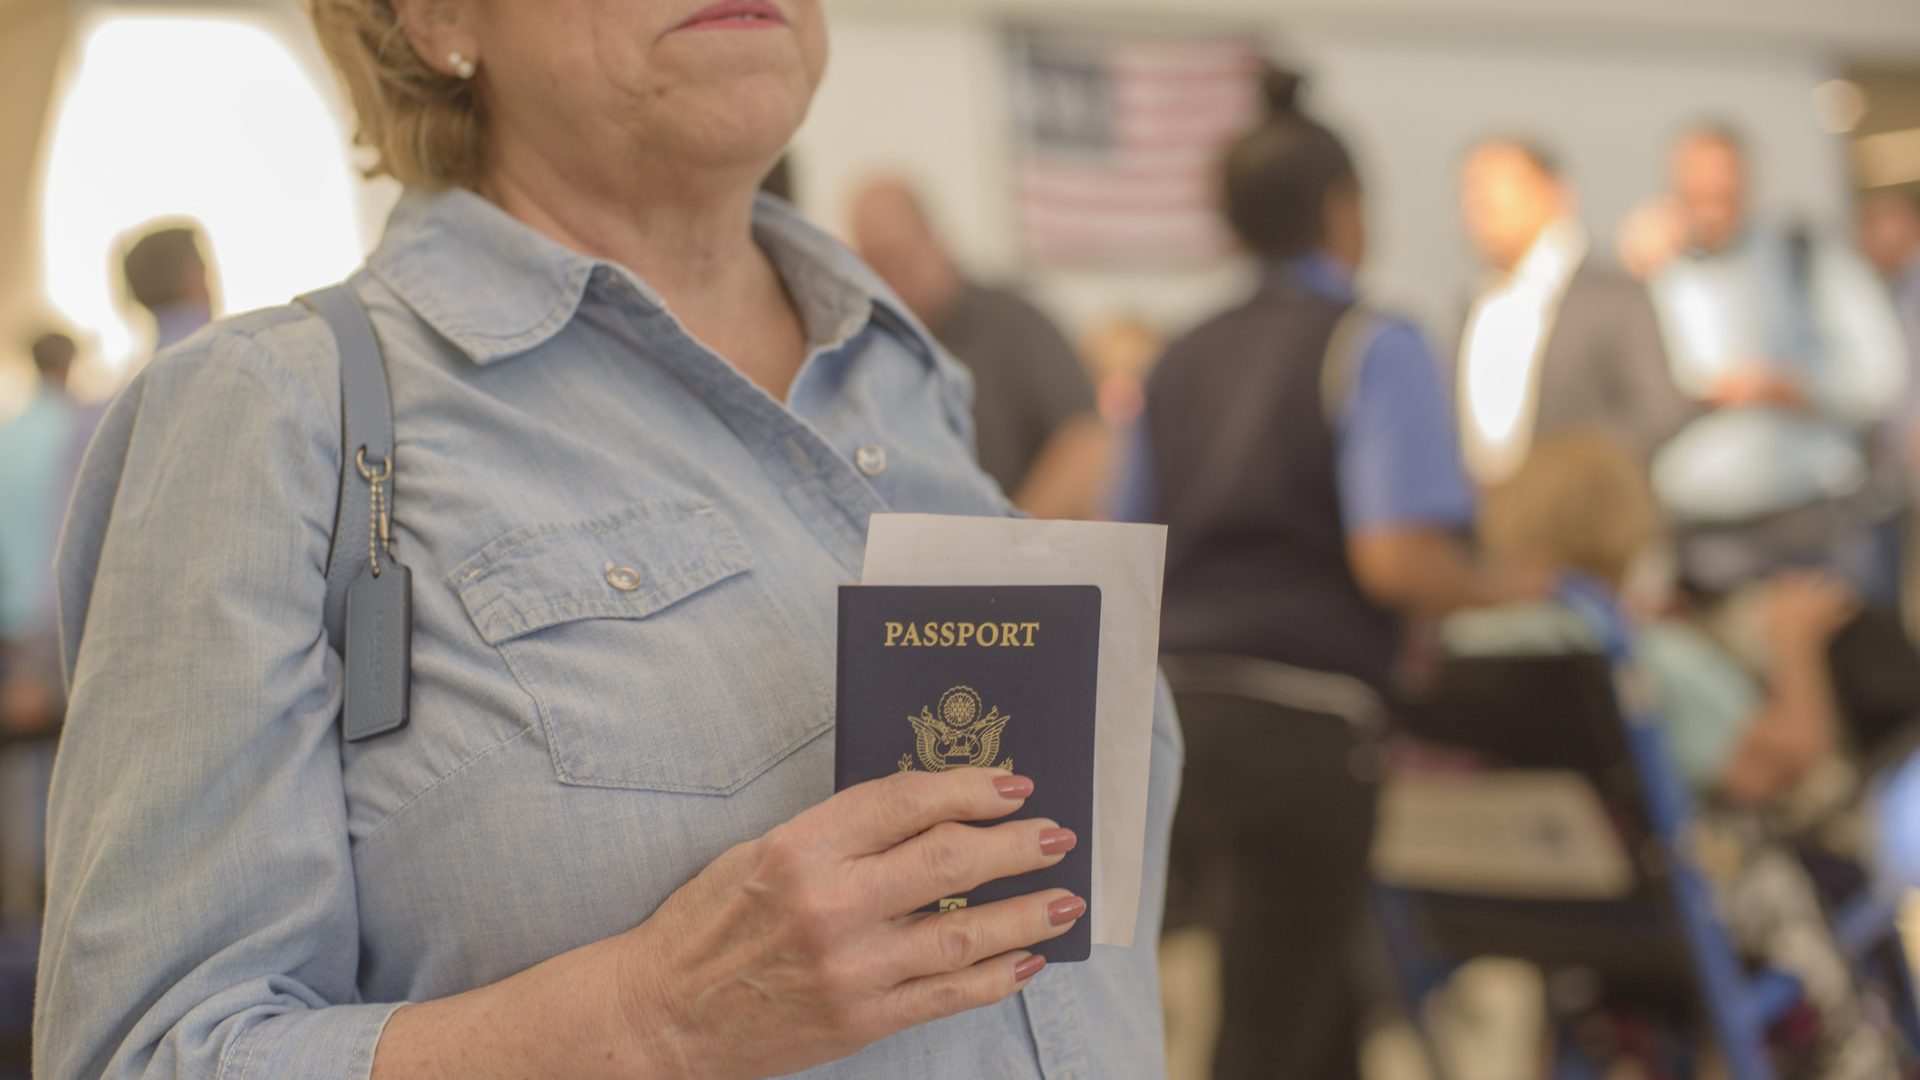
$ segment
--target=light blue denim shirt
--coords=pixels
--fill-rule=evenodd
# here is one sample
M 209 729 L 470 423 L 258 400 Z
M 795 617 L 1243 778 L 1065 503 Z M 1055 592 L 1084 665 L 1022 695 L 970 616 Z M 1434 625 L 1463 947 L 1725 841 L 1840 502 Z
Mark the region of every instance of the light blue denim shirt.
M 340 669 L 320 616 L 341 455 L 336 356 L 325 326 L 299 306 L 251 314 L 213 327 L 159 358 L 113 406 L 90 453 L 60 553 L 63 640 L 73 697 L 52 796 L 50 889 L 35 1034 L 39 1077 L 363 1078 L 395 1003 L 436 998 L 498 980 L 557 953 L 629 929 L 718 855 L 830 795 L 836 586 L 858 579 L 869 515 L 886 510 L 999 515 L 1006 501 L 973 462 L 966 379 L 858 261 L 775 202 L 760 204 L 755 228 L 800 309 L 813 348 L 784 405 L 691 338 L 645 284 L 618 267 L 564 250 L 469 192 L 407 195 L 357 284 L 388 355 L 397 418 L 395 546 L 414 578 L 412 722 L 401 733 L 348 745 L 339 736 Z M 1181 749 L 1163 691 L 1155 731 L 1142 910 L 1135 946 L 1046 970 L 1017 998 L 898 1035 L 806 1075 L 837 1078 L 1106 1078 L 1158 1076 L 1164 1066 L 1154 952 Z

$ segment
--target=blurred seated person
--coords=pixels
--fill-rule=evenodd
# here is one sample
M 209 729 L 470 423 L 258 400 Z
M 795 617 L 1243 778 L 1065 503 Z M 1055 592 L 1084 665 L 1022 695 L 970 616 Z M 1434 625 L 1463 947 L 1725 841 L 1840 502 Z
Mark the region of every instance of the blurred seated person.
M 1465 607 L 1542 594 L 1547 575 L 1499 571 L 1475 562 L 1463 538 L 1473 516 L 1473 490 L 1460 464 L 1450 411 L 1434 358 L 1410 322 L 1365 305 L 1355 283 L 1365 250 L 1362 180 L 1342 138 L 1298 108 L 1298 77 L 1275 71 L 1267 75 L 1268 115 L 1229 147 L 1222 164 L 1224 214 L 1233 233 L 1264 270 L 1256 290 L 1175 340 L 1149 377 L 1123 516 L 1170 525 L 1161 640 L 1167 654 L 1227 654 L 1287 664 L 1317 683 L 1359 684 L 1381 700 L 1392 696 L 1406 625 Z M 1319 715 L 1251 720 L 1229 700 L 1199 696 L 1181 704 L 1188 766 L 1175 821 L 1168 922 L 1210 924 L 1221 939 L 1224 1012 L 1213 1064 L 1215 1078 L 1342 1077 L 1358 1075 L 1359 1003 L 1349 972 L 1363 915 L 1377 791 L 1374 779 L 1354 772 L 1350 733 Z
M 1804 228 L 1783 228 L 1753 219 L 1749 203 L 1749 162 L 1741 138 L 1729 128 L 1703 124 L 1684 133 L 1671 150 L 1671 196 L 1635 219 L 1635 227 L 1655 239 L 1637 242 L 1663 328 L 1675 380 L 1682 391 L 1716 411 L 1696 421 L 1664 450 L 1655 472 L 1656 490 L 1680 523 L 1747 521 L 1850 494 L 1865 481 L 1862 437 L 1897 410 L 1908 373 L 1900 331 L 1883 288 L 1857 256 L 1839 244 L 1824 242 Z
M 155 354 L 184 339 L 212 321 L 214 305 L 204 238 L 197 224 L 152 228 L 132 243 L 122 258 L 122 268 L 128 295 L 153 318 L 155 329 Z
M 1476 295 L 1457 351 L 1456 396 L 1465 462 L 1480 485 L 1498 484 L 1518 468 L 1534 441 L 1585 428 L 1607 431 L 1646 463 L 1657 447 L 1684 425 L 1693 410 L 1673 385 L 1657 318 L 1643 285 L 1597 264 L 1577 215 L 1576 195 L 1546 151 L 1516 138 L 1489 138 L 1476 145 L 1465 158 L 1460 173 L 1463 218 L 1472 243 L 1485 262 L 1489 279 Z
M 1821 898 L 1804 866 L 1776 835 L 1774 816 L 1811 777 L 1839 762 L 1845 737 L 1829 662 L 1829 646 L 1856 614 L 1858 600 L 1843 584 L 1818 574 L 1788 571 L 1766 585 L 1764 635 L 1768 662 L 1764 673 L 1752 673 L 1702 629 L 1679 617 L 1640 618 L 1634 658 L 1652 693 L 1651 707 L 1673 762 L 1702 803 L 1693 834 L 1701 866 L 1715 889 L 1717 908 L 1735 944 L 1749 957 L 1800 978 L 1820 1031 L 1795 1074 L 1827 1078 L 1893 1076 L 1890 1035 L 1866 1022 L 1849 966 L 1833 943 Z M 1542 443 L 1509 482 L 1488 496 L 1481 527 L 1487 551 L 1496 557 L 1543 559 L 1580 572 L 1619 592 L 1635 562 L 1661 538 L 1661 517 L 1647 482 L 1630 455 L 1604 436 L 1583 432 Z M 1445 627 L 1445 645 L 1459 655 L 1520 655 L 1589 651 L 1599 647 L 1598 631 L 1570 608 L 1548 603 L 1458 614 Z
M 1842 584 L 1823 576 L 1797 571 L 1778 576 L 1767 584 L 1763 625 L 1767 669 L 1763 681 L 1698 623 L 1664 614 L 1639 619 L 1636 657 L 1654 688 L 1671 756 L 1697 794 L 1759 806 L 1780 798 L 1835 752 L 1840 726 L 1829 663 L 1829 644 L 1856 613 L 1857 600 Z M 1576 433 L 1543 442 L 1508 482 L 1487 494 L 1480 533 L 1492 557 L 1540 560 L 1585 574 L 1619 594 L 1637 562 L 1662 540 L 1663 521 L 1644 474 L 1625 450 L 1599 433 Z M 1534 653 L 1598 647 L 1595 632 L 1571 608 L 1545 603 L 1458 614 L 1445 624 L 1444 640 L 1451 652 L 1480 654 Z M 1642 607 L 1667 607 L 1656 598 Z
M 917 194 L 903 180 L 882 177 L 867 184 L 853 200 L 852 230 L 855 249 L 947 349 L 972 372 L 974 384 L 973 414 L 979 463 L 1019 508 L 1037 518 L 1089 518 L 1103 508 L 1111 440 L 1098 414 L 1092 384 L 1071 343 L 1046 315 L 1015 292 L 967 280 L 942 242 Z

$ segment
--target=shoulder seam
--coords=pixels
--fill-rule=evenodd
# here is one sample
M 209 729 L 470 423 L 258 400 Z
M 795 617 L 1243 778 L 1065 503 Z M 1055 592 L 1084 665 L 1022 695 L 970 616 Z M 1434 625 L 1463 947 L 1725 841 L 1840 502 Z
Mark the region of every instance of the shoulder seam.
M 278 357 L 273 349 L 260 336 L 266 332 L 297 324 L 303 320 L 296 314 L 293 318 L 255 329 L 241 326 L 225 326 L 217 328 L 209 337 L 205 347 L 210 352 L 221 345 L 230 343 L 240 347 L 248 363 L 271 368 L 279 378 L 297 387 L 299 392 L 307 399 L 306 404 L 320 407 L 321 415 L 326 415 L 328 403 L 318 390 L 294 368 Z M 327 335 L 331 352 L 331 336 Z

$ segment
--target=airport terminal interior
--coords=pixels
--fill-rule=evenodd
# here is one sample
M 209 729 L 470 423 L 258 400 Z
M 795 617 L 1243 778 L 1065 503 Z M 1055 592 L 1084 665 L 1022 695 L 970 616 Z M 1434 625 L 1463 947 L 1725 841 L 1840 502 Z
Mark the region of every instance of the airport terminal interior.
M 1068 961 L 998 927 L 1014 908 L 915 893 L 845 947 L 871 953 L 883 929 L 959 926 L 960 973 L 917 976 L 946 1007 L 876 1028 L 807 983 L 736 971 L 766 1001 L 723 1058 L 703 1042 L 673 1075 L 1422 1080 L 1920 1078 L 1920 1 L 1916 0 L 145 0 L 0 0 L 0 1077 L 598 1075 L 532 1052 L 524 1069 L 427 1071 L 469 1000 L 540 992 L 539 975 L 622 941 L 694 980 L 684 943 L 748 940 L 718 914 L 780 892 L 732 863 L 799 835 L 860 836 L 845 636 L 835 665 L 836 585 L 1103 586 L 1097 705 L 1087 674 L 1085 735 L 1027 752 L 1018 697 L 940 683 L 889 715 L 886 793 L 1001 768 L 1048 796 L 1058 755 L 1092 787 L 1040 842 L 1092 886 L 1045 909 L 1055 928 L 1089 917 L 1091 958 Z M 999 609 L 951 623 L 887 621 L 883 664 L 934 664 L 961 647 L 1013 666 L 1054 627 Z M 1007 518 L 970 550 L 935 524 L 882 575 L 880 513 Z M 870 857 L 949 841 L 962 815 L 883 794 L 899 826 Z M 374 398 L 348 384 L 355 339 L 309 295 L 342 281 L 372 350 Z M 1028 870 L 957 846 L 968 889 Z

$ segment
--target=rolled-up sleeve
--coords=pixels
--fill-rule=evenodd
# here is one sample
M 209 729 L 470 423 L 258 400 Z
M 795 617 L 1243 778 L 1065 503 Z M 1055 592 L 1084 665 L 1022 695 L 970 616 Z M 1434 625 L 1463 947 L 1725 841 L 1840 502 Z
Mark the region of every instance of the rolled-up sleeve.
M 356 990 L 359 930 L 335 715 L 340 691 L 339 663 L 323 631 L 324 575 L 338 482 L 337 405 L 275 354 L 283 342 L 330 350 L 315 323 L 286 315 L 259 324 L 275 348 L 241 329 L 201 336 L 158 360 L 115 404 L 85 462 L 59 559 L 63 648 L 72 699 L 51 793 L 48 894 L 34 1034 L 35 1074 L 42 1077 L 366 1078 L 383 1024 L 398 1005 L 360 1003 Z

